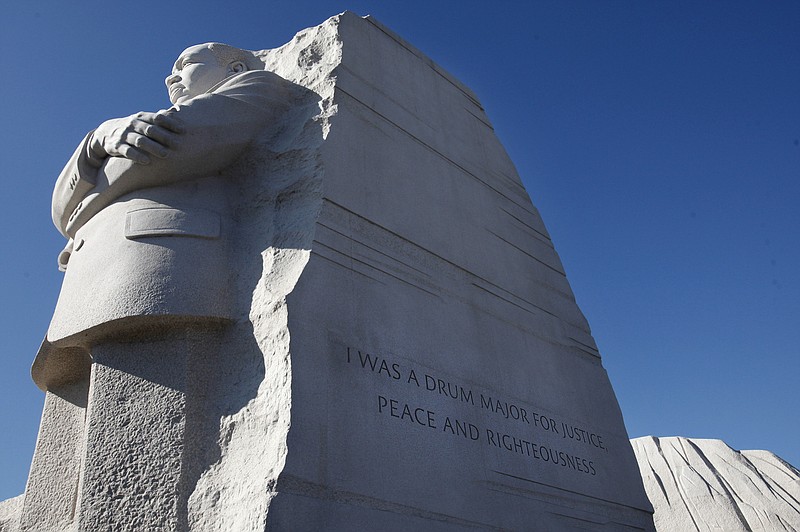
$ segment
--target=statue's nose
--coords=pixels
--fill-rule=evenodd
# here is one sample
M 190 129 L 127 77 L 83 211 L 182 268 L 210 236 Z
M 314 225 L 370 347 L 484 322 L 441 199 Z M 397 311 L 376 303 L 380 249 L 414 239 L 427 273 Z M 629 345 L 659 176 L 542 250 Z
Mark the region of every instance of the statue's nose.
M 181 79 L 179 74 L 178 73 L 174 73 L 170 75 L 165 79 L 165 84 L 169 89 L 170 85 L 180 80 Z

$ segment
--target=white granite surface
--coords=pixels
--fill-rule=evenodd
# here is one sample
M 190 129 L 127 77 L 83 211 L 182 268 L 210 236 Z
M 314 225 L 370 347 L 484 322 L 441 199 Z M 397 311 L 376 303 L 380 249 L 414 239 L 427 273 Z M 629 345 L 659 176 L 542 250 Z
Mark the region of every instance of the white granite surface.
M 769 451 L 759 450 L 736 451 L 720 440 L 648 436 L 631 440 L 649 498 L 655 509 L 654 519 L 657 531 L 756 531 L 771 532 L 800 530 L 800 471 Z

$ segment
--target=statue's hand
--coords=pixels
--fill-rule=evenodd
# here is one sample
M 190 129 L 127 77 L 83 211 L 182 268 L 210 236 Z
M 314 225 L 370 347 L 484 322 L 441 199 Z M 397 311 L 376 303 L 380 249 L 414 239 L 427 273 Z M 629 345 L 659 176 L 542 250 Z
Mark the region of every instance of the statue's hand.
M 184 131 L 181 121 L 168 111 L 160 111 L 156 113 L 148 112 L 140 112 L 124 118 L 112 119 L 102 123 L 93 133 L 90 143 L 90 149 L 100 160 L 109 157 L 123 157 L 140 164 L 149 164 L 151 155 L 161 158 L 167 157 L 170 149 L 176 145 L 178 135 Z

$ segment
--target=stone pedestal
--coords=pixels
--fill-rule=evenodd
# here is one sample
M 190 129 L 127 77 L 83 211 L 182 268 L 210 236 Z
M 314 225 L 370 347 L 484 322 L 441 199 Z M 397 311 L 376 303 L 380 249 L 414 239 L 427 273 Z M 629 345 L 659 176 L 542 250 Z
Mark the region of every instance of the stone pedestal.
M 156 342 L 138 343 L 133 353 L 130 344 L 106 344 L 94 348 L 85 437 L 87 450 L 80 489 L 78 520 L 80 530 L 179 530 L 178 523 L 181 515 L 185 518 L 187 494 L 181 483 L 186 441 L 187 365 L 192 350 L 184 337 Z
M 74 520 L 78 495 L 78 486 L 85 451 L 84 430 L 89 381 L 87 377 L 68 384 L 62 384 L 47 391 L 35 453 L 28 480 L 20 522 L 20 529 L 24 531 L 44 532 L 69 530 Z
M 20 524 L 21 530 L 43 532 L 118 530 L 145 530 L 178 531 L 188 530 L 188 500 L 202 466 L 199 458 L 208 442 L 203 437 L 209 411 L 207 396 L 208 375 L 214 371 L 219 347 L 219 332 L 213 329 L 195 329 L 190 327 L 153 338 L 117 343 L 102 343 L 92 347 L 91 373 L 87 378 L 48 389 L 37 446 L 28 482 Z

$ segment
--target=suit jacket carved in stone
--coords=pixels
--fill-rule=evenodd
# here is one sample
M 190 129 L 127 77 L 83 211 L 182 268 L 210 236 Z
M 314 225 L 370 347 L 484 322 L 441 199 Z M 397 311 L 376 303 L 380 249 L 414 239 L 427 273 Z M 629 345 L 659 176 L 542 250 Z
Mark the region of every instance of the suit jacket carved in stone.
M 52 212 L 55 225 L 70 241 L 58 260 L 66 275 L 46 339 L 34 365 L 34 379 L 40 387 L 46 387 L 46 378 L 37 376 L 54 347 L 88 346 L 123 331 L 139 328 L 168 327 L 171 323 L 202 322 L 223 322 L 231 318 L 231 270 L 228 257 L 234 202 L 229 201 L 229 180 L 242 170 L 234 165 L 253 143 L 269 144 L 297 95 L 296 86 L 270 71 L 248 71 L 226 79 L 210 91 L 169 109 L 185 127 L 178 144 L 166 159 L 153 158 L 146 166 L 121 157 L 109 157 L 98 170 L 88 164 L 88 134 L 66 165 L 55 185 Z

